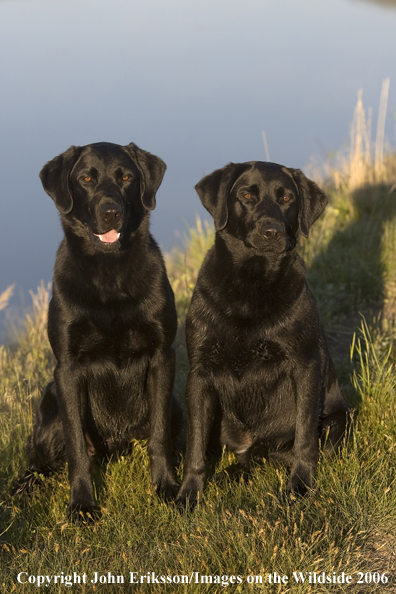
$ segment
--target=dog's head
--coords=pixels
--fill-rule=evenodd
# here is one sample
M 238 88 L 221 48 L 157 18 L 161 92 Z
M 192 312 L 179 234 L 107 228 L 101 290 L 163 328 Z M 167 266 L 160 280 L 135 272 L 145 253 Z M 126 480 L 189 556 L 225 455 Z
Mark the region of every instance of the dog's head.
M 312 181 L 307 178 L 300 170 L 288 168 L 277 164 L 264 162 L 249 162 L 238 164 L 231 163 L 203 178 L 195 187 L 203 204 L 213 217 L 216 229 L 239 239 L 248 247 L 254 248 L 259 251 L 280 253 L 291 250 L 295 247 L 300 231 L 303 236 L 308 237 L 310 227 L 324 210 L 328 200 L 323 191 Z
M 155 208 L 155 195 L 161 183 L 166 167 L 165 163 L 159 158 L 139 148 L 133 143 L 126 146 L 102 142 L 79 147 L 73 146 L 46 164 L 40 172 L 40 176 L 44 189 L 53 200 L 61 214 L 65 232 L 69 229 L 76 235 L 90 241 L 94 248 L 116 250 L 126 244 L 131 233 L 137 230 L 148 211 Z

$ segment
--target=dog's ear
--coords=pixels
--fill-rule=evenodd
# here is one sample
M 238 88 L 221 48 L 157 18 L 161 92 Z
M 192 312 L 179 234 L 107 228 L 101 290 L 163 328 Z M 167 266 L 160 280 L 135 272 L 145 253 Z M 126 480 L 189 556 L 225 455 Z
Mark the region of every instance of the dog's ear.
M 156 193 L 162 181 L 166 169 L 166 165 L 162 159 L 138 147 L 133 143 L 131 143 L 124 147 L 133 160 L 139 171 L 140 175 L 140 188 L 142 204 L 148 210 L 153 210 L 156 205 Z
M 70 173 L 74 166 L 81 152 L 81 147 L 71 146 L 68 150 L 48 162 L 42 169 L 39 175 L 44 189 L 54 202 L 61 214 L 69 214 L 73 208 L 73 200 L 70 188 Z
M 328 197 L 319 187 L 316 183 L 309 179 L 298 169 L 292 169 L 288 168 L 298 188 L 300 196 L 299 223 L 301 234 L 307 238 L 309 234 L 309 230 L 313 224 L 322 213 L 324 210 L 328 202 Z
M 214 220 L 215 227 L 218 231 L 224 229 L 228 221 L 228 197 L 233 184 L 245 168 L 245 164 L 239 164 L 229 163 L 228 165 L 211 173 L 200 180 L 195 187 L 202 203 L 212 216 Z

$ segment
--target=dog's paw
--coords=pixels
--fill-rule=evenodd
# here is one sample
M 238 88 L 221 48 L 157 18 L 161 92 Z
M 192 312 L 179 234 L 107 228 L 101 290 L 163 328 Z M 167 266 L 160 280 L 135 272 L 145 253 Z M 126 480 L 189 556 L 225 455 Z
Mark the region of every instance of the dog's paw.
M 196 479 L 189 479 L 191 480 L 184 481 L 178 493 L 175 501 L 178 507 L 182 511 L 191 511 L 202 503 L 202 499 L 203 487 L 197 483 Z
M 170 478 L 168 477 L 161 480 L 157 480 L 156 482 L 153 482 L 153 488 L 159 497 L 163 499 L 167 502 L 174 501 L 179 489 L 179 485 L 172 477 Z
M 22 494 L 30 494 L 35 486 L 39 486 L 42 484 L 44 476 L 37 473 L 28 471 L 23 477 L 13 482 L 10 491 L 10 496 L 13 497 Z
M 301 463 L 297 463 L 292 466 L 291 472 L 288 484 L 288 490 L 298 495 L 303 496 L 307 495 L 310 489 L 312 489 L 314 484 L 314 470 L 310 466 Z
M 101 515 L 101 510 L 100 506 L 93 504 L 88 504 L 75 502 L 71 502 L 67 509 L 67 514 L 70 520 L 73 524 L 80 525 L 89 525 L 93 524 L 100 519 Z
M 239 463 L 236 463 L 221 471 L 217 473 L 212 477 L 211 481 L 215 483 L 220 485 L 227 481 L 228 479 L 232 481 L 242 481 L 248 483 L 251 477 L 250 470 L 246 468 L 246 466 Z

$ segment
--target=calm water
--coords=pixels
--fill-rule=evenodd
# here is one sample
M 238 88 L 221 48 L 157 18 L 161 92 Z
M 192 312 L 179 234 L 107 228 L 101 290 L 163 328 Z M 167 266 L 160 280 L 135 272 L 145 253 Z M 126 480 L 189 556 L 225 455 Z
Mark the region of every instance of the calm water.
M 198 213 L 206 216 L 192 187 L 203 175 L 231 161 L 265 160 L 262 131 L 266 131 L 271 161 L 304 168 L 314 152 L 323 156 L 346 143 L 357 91 L 362 87 L 365 107 L 372 106 L 375 123 L 382 80 L 389 76 L 391 81 L 386 132 L 390 143 L 395 146 L 396 79 L 394 75 L 396 11 L 392 2 L 373 3 L 354 0 L 201 0 L 195 3 L 182 0 L 148 0 L 139 3 L 128 0 L 0 0 L 0 161 L 2 222 L 0 237 L 1 266 L 0 291 L 16 282 L 16 303 L 31 301 L 25 294 L 43 279 L 49 282 L 61 231 L 56 209 L 39 184 L 38 173 L 44 163 L 73 144 L 79 145 L 103 140 L 124 144 L 131 141 L 163 158 L 168 166 L 152 218 L 152 231 L 165 251 L 171 248 Z

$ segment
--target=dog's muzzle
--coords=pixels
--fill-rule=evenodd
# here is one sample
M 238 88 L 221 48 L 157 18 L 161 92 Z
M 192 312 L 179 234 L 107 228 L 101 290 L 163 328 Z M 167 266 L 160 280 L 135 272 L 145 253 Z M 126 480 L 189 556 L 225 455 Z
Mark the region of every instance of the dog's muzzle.
M 265 240 L 270 241 L 279 241 L 285 235 L 285 231 L 282 225 L 271 223 L 269 224 L 265 224 L 261 225 L 260 229 L 260 233 Z
M 285 251 L 288 251 L 294 247 L 292 239 L 288 234 L 283 224 L 276 221 L 269 221 L 267 220 L 259 225 L 257 229 L 257 234 L 259 245 L 256 245 L 265 251 L 281 253 Z
M 99 219 L 102 225 L 109 230 L 104 233 L 100 234 L 93 233 L 97 237 L 98 237 L 101 242 L 108 243 L 114 243 L 118 240 L 120 236 L 120 232 L 116 231 L 115 227 L 118 225 L 123 213 L 122 207 L 115 203 L 106 203 L 101 206 L 99 212 Z

